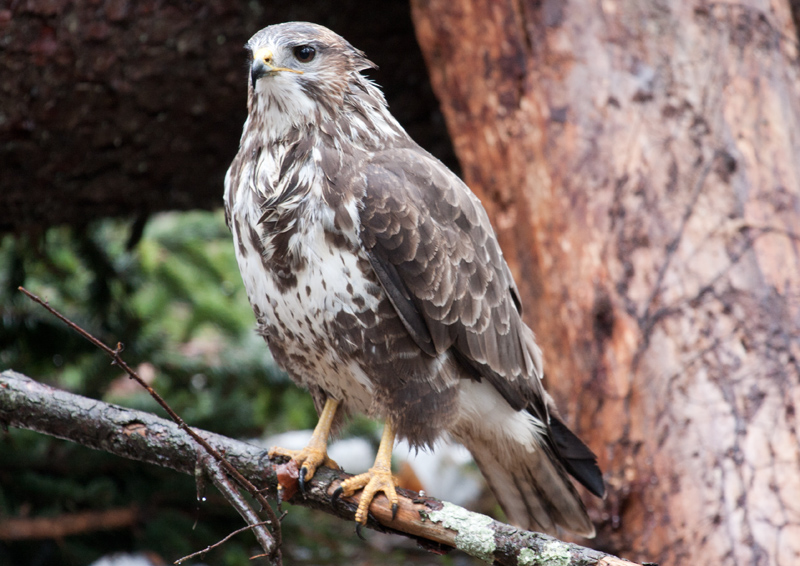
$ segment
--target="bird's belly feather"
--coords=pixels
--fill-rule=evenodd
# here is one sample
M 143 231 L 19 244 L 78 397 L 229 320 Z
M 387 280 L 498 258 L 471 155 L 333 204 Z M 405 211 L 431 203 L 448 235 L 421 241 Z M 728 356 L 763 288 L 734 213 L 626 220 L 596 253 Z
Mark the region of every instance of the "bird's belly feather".
M 325 239 L 321 226 L 317 225 L 292 237 L 301 239 L 292 246 L 305 257 L 303 267 L 295 272 L 296 285 L 287 290 L 281 288 L 247 238 L 243 239 L 245 254 L 237 245 L 237 257 L 248 296 L 259 323 L 259 330 L 266 338 L 276 362 L 283 367 L 298 384 L 311 390 L 320 389 L 327 395 L 343 402 L 348 412 L 372 414 L 380 411 L 374 406 L 373 383 L 357 360 L 362 344 L 353 343 L 352 334 L 340 332 L 341 320 L 358 321 L 358 314 L 366 310 L 377 310 L 382 292 L 373 282 L 363 276 L 356 255 L 337 248 Z

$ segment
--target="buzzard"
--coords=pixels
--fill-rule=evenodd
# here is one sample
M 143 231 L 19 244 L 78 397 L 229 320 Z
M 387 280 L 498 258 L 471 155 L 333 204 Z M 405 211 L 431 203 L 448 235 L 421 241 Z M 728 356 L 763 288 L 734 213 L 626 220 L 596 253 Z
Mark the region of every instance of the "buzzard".
M 325 451 L 330 430 L 345 414 L 362 413 L 386 421 L 374 468 L 343 483 L 333 497 L 364 489 L 354 520 L 365 523 L 369 505 L 377 492 L 384 492 L 395 508 L 398 500 L 389 464 L 396 436 L 416 447 L 430 447 L 444 432 L 467 446 L 511 522 L 525 528 L 553 533 L 559 527 L 590 537 L 595 531 L 569 475 L 601 498 L 605 489 L 595 456 L 564 424 L 552 400 L 541 385 L 542 359 L 532 331 L 522 321 L 519 295 L 487 215 L 477 198 L 457 176 L 413 141 L 389 112 L 381 90 L 360 72 L 375 67 L 364 54 L 324 26 L 295 22 L 266 27 L 249 40 L 248 112 L 239 148 L 225 178 L 225 215 L 233 235 L 239 268 L 259 327 L 277 363 L 313 397 L 320 418 L 308 447 L 298 451 L 275 448 L 270 453 L 291 457 L 300 467 L 301 487 L 320 465 L 332 465 Z

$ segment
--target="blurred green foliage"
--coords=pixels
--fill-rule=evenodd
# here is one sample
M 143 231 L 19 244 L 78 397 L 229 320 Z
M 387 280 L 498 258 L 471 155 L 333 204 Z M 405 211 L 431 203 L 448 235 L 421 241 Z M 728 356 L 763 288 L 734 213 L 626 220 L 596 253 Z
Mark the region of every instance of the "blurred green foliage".
M 17 290 L 20 285 L 48 300 L 50 304 L 108 344 L 124 343 L 124 359 L 155 379 L 153 385 L 189 423 L 234 437 L 260 436 L 262 432 L 312 427 L 316 417 L 311 403 L 272 362 L 263 340 L 253 332 L 254 320 L 239 277 L 229 233 L 221 213 L 194 212 L 158 215 L 144 225 L 116 220 L 97 221 L 80 228 L 54 227 L 39 238 L 6 236 L 0 243 L 0 365 L 83 395 L 159 413 L 151 398 L 110 363 L 107 357 Z M 25 431 L 10 430 L 0 438 L 0 517 L 56 516 L 60 513 L 136 505 L 147 519 L 133 530 L 89 534 L 56 541 L 0 544 L 0 563 L 12 565 L 43 564 L 87 564 L 108 551 L 148 549 L 173 559 L 207 546 L 241 524 L 224 502 L 197 504 L 193 479 Z M 253 540 L 245 533 L 210 559 L 223 564 L 246 564 Z
M 0 248 L 0 306 L 0 365 L 83 395 L 149 410 L 157 409 L 149 395 L 133 386 L 103 354 L 17 290 L 21 285 L 49 301 L 52 306 L 108 344 L 123 343 L 125 359 L 134 366 L 144 362 L 143 375 L 155 374 L 157 388 L 189 423 L 235 437 L 258 435 L 266 429 L 282 430 L 313 426 L 316 417 L 311 403 L 272 362 L 263 340 L 253 331 L 254 320 L 240 280 L 229 233 L 221 213 L 191 212 L 158 215 L 147 222 L 139 241 L 131 242 L 137 226 L 117 220 L 98 221 L 79 229 L 52 228 L 38 241 L 6 236 Z
M 124 344 L 123 358 L 143 375 L 153 377 L 152 385 L 189 424 L 241 439 L 313 427 L 317 417 L 308 394 L 295 387 L 286 375 L 274 366 L 263 339 L 254 332 L 255 322 L 240 279 L 230 235 L 221 212 L 165 213 L 143 221 L 100 220 L 79 228 L 55 227 L 37 238 L 5 236 L 0 243 L 0 369 L 14 369 L 33 378 L 82 395 L 164 415 L 148 394 L 111 364 L 106 356 L 17 290 L 22 285 L 110 346 Z M 64 513 L 136 506 L 143 519 L 130 528 L 88 533 L 59 540 L 0 542 L 0 564 L 11 566 L 84 566 L 113 551 L 152 552 L 169 562 L 211 545 L 242 525 L 241 519 L 212 487 L 207 489 L 207 501 L 197 501 L 194 479 L 162 468 L 131 461 L 27 431 L 12 429 L 0 433 L 0 517 L 57 517 Z M 283 524 L 285 564 L 405 564 L 474 564 L 467 556 L 437 557 L 410 547 L 399 550 L 377 549 L 356 537 L 353 525 L 298 507 L 290 507 Z M 249 557 L 261 553 L 250 533 L 241 533 L 194 564 L 253 565 Z M 361 418 L 350 425 L 348 432 L 376 437 L 377 425 Z M 394 543 L 409 544 L 394 536 Z

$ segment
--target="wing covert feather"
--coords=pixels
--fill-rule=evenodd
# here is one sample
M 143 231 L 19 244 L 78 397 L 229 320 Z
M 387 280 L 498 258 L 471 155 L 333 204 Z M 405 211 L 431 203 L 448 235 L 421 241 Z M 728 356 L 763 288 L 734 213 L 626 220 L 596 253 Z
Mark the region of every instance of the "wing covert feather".
M 480 203 L 462 181 L 437 160 L 419 148 L 399 148 L 380 152 L 367 162 L 362 173 L 366 188 L 361 210 L 361 239 L 380 281 L 409 332 L 422 350 L 433 355 L 452 349 L 461 363 L 477 379 L 485 378 L 519 411 L 541 396 L 541 354 L 531 331 L 521 320 L 517 291 L 488 217 Z M 547 414 L 540 416 L 547 423 Z

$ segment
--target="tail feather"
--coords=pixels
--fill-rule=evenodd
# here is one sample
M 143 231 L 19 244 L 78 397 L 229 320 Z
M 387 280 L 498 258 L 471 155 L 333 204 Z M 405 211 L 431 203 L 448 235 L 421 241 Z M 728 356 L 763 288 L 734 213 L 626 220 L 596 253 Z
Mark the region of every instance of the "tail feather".
M 558 418 L 551 401 L 542 416 L 550 421 L 545 423 L 535 410 L 515 410 L 492 385 L 484 380 L 480 382 L 466 381 L 460 386 L 460 416 L 450 429 L 450 433 L 470 451 L 510 522 L 524 528 L 555 534 L 559 527 L 587 537 L 594 537 L 595 531 L 585 507 L 569 476 L 569 472 L 598 496 L 604 492 L 601 474 L 594 455 Z
M 603 498 L 605 493 L 605 488 L 602 478 L 602 474 L 597 464 L 597 459 L 594 453 L 568 428 L 558 418 L 550 414 L 550 425 L 552 436 L 565 467 L 570 474 L 592 493 L 598 497 Z
M 556 535 L 558 526 L 591 539 L 596 533 L 582 501 L 563 468 L 543 449 L 530 453 L 520 446 L 518 451 L 498 450 L 498 446 L 491 443 L 467 441 L 467 446 L 490 487 L 511 523 L 526 529 Z

